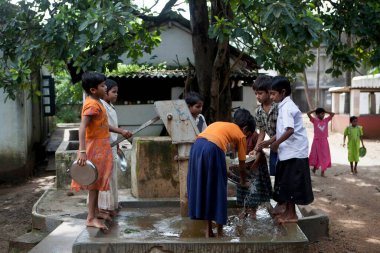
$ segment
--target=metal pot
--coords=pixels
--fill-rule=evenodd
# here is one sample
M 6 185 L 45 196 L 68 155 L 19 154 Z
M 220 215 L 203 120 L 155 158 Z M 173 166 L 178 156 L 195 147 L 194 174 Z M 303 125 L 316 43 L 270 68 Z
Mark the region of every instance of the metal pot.
M 121 171 L 125 172 L 126 170 L 127 172 L 127 161 L 125 157 L 124 152 L 120 149 L 118 149 L 117 152 L 118 158 L 120 163 L 120 167 Z

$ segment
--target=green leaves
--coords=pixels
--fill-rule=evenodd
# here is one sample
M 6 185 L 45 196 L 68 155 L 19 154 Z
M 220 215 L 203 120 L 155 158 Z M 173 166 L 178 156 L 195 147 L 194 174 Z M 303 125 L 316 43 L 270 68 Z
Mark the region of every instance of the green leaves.
M 27 80 L 32 81 L 27 76 L 34 71 L 38 72 L 41 66 L 50 64 L 52 71 L 60 71 L 64 65 L 71 66 L 70 70 L 72 76 L 78 75 L 82 71 L 90 70 L 103 71 L 115 68 L 120 61 L 119 57 L 124 54 L 133 59 L 141 56 L 143 52 L 150 52 L 160 41 L 158 31 L 149 31 L 144 22 L 132 13 L 133 9 L 129 1 L 118 1 L 86 0 L 77 1 L 65 0 L 52 2 L 47 0 L 20 1 L 17 6 L 12 5 L 7 0 L 0 3 L 0 10 L 4 15 L 0 17 L 0 38 L 0 50 L 3 54 L 0 60 L 1 73 L 0 78 L 0 87 L 4 88 L 6 92 L 10 94 L 10 98 L 14 98 L 18 90 L 31 86 L 22 84 Z M 14 78 L 15 73 L 20 73 L 18 77 Z
M 362 65 L 376 67 L 380 66 L 380 6 L 380 2 L 375 0 L 361 1 L 328 1 L 332 5 L 328 13 L 322 13 L 321 17 L 324 21 L 324 26 L 330 29 L 324 38 L 327 46 L 327 52 L 333 61 L 333 65 L 328 72 L 335 76 L 339 76 L 344 71 L 354 71 Z
M 304 68 L 312 64 L 315 57 L 310 49 L 314 46 L 319 46 L 323 29 L 322 22 L 319 16 L 313 13 L 316 4 L 309 4 L 302 1 L 291 0 L 283 1 L 277 1 L 271 0 L 267 1 L 253 0 L 249 4 L 237 1 L 232 7 L 236 16 L 233 30 L 231 34 L 233 42 L 237 44 L 240 49 L 254 56 L 258 65 L 265 69 L 274 69 L 283 74 L 293 75 L 304 70 Z

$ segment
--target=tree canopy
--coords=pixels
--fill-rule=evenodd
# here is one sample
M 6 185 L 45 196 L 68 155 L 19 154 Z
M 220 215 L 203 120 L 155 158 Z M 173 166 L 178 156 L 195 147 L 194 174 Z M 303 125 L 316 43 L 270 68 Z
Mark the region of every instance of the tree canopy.
M 336 76 L 345 71 L 354 71 L 362 64 L 375 67 L 380 65 L 380 3 L 376 0 L 331 0 L 327 1 L 313 0 L 306 1 L 298 0 L 266 0 L 227 0 L 189 0 L 190 12 L 193 36 L 193 48 L 199 89 L 206 98 L 210 97 L 209 104 L 213 120 L 225 119 L 229 112 L 218 114 L 220 102 L 230 105 L 230 92 L 226 85 L 229 69 L 229 53 L 228 44 L 232 44 L 255 58 L 259 66 L 265 69 L 273 69 L 282 74 L 293 76 L 312 64 L 315 57 L 310 49 L 325 44 L 332 61 L 332 68 L 326 71 Z M 0 2 L 0 38 L 0 50 L 2 54 L 0 61 L 0 86 L 12 99 L 21 88 L 33 88 L 30 78 L 31 74 L 37 72 L 41 65 L 49 65 L 53 68 L 66 68 L 74 82 L 78 81 L 82 72 L 87 70 L 106 71 L 115 69 L 123 54 L 130 58 L 135 59 L 141 56 L 143 52 L 149 52 L 160 43 L 160 33 L 157 28 L 178 0 L 165 0 L 166 5 L 158 15 L 154 15 L 147 9 L 140 9 L 128 0 L 121 1 L 87 0 L 63 0 L 59 1 L 35 0 L 33 1 L 20 1 L 16 7 L 7 1 Z
M 66 68 L 72 77 L 73 82 L 79 81 L 82 71 L 91 70 L 103 72 L 107 69 L 115 69 L 119 61 L 119 57 L 123 54 L 130 58 L 135 59 L 142 56 L 143 52 L 150 52 L 160 41 L 159 32 L 148 27 L 135 13 L 135 7 L 128 1 L 81 0 L 77 1 L 66 0 L 51 2 L 47 0 L 36 0 L 32 1 L 20 1 L 17 7 L 6 2 L 1 2 L 0 10 L 12 9 L 17 11 L 1 17 L 0 48 L 3 55 L 0 61 L 0 85 L 13 100 L 21 87 L 30 87 L 30 73 L 36 71 L 43 65 L 49 65 L 54 68 Z
M 332 68 L 328 69 L 326 73 L 332 73 L 334 77 L 341 75 L 343 71 L 355 71 L 363 64 L 369 67 L 380 67 L 380 2 L 376 0 L 355 0 L 335 1 L 329 0 L 324 2 L 323 11 L 319 11 L 324 23 L 324 28 L 326 31 L 325 43 L 327 47 L 327 52 L 333 63 Z

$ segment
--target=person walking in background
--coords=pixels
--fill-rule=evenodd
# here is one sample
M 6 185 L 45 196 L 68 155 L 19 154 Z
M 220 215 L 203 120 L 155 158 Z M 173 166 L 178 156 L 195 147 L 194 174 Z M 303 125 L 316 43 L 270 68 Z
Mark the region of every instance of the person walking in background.
M 358 118 L 355 116 L 351 116 L 350 119 L 350 124 L 349 126 L 345 128 L 344 133 L 343 143 L 343 147 L 345 147 L 345 141 L 347 136 L 348 140 L 347 142 L 348 154 L 348 160 L 350 164 L 351 169 L 351 173 L 355 175 L 357 174 L 357 165 L 359 160 L 359 156 L 360 142 L 362 143 L 362 147 L 365 148 L 363 140 L 363 127 L 358 125 Z
M 193 117 L 200 133 L 204 130 L 205 130 L 207 126 L 206 121 L 204 117 L 201 113 L 203 108 L 204 101 L 202 97 L 199 93 L 191 91 L 186 96 L 185 101 L 187 104 L 191 114 Z
M 243 186 L 246 182 L 245 179 L 246 139 L 246 134 L 250 131 L 254 131 L 256 127 L 252 123 L 253 116 L 249 113 L 243 113 L 235 119 L 235 123 L 227 122 L 215 122 L 208 126 L 203 132 L 199 134 L 195 142 L 191 147 L 188 168 L 187 184 L 189 215 L 191 219 L 203 220 L 207 221 L 206 237 L 215 237 L 212 228 L 212 221 L 215 221 L 217 225 L 217 236 L 223 236 L 223 226 L 227 221 L 227 177 L 226 158 L 227 144 L 232 143 L 238 151 L 240 174 L 240 182 Z
M 275 76 L 272 80 L 270 95 L 272 101 L 279 103 L 278 108 L 279 108 L 276 129 L 276 140 L 269 145 L 273 151 L 278 152 L 278 161 L 276 167 L 275 181 L 273 198 L 279 205 L 275 207 L 272 213 L 275 217 L 276 222 L 280 224 L 290 222 L 298 222 L 298 217 L 295 210 L 295 205 L 306 205 L 312 203 L 314 199 L 312 188 L 311 181 L 308 157 L 308 141 L 306 129 L 304 128 L 302 118 L 302 113 L 290 97 L 291 93 L 291 87 L 288 79 L 281 76 Z
M 108 229 L 102 220 L 98 218 L 98 199 L 99 191 L 105 191 L 109 190 L 109 178 L 112 172 L 112 152 L 109 140 L 109 128 L 106 111 L 100 100 L 106 95 L 107 88 L 105 84 L 106 77 L 102 74 L 94 72 L 85 72 L 82 76 L 82 86 L 87 95 L 83 105 L 81 121 L 79 129 L 79 147 L 77 161 L 78 165 L 83 166 L 86 164 L 86 160 L 91 160 L 96 167 L 98 175 L 97 179 L 93 184 L 86 186 L 80 185 L 72 179 L 71 189 L 77 191 L 82 190 L 89 190 L 88 199 L 88 213 L 86 221 L 86 225 L 90 227 L 96 227 L 102 229 Z
M 278 104 L 274 102 L 270 99 L 269 91 L 271 87 L 272 77 L 263 75 L 257 78 L 254 83 L 252 87 L 255 93 L 257 101 L 260 103 L 255 112 L 255 118 L 258 130 L 259 130 L 259 135 L 257 143 L 255 150 L 259 152 L 262 151 L 258 145 L 263 142 L 263 145 L 266 146 L 266 143 L 270 143 L 275 140 L 276 130 L 276 124 L 278 113 Z M 269 160 L 269 165 L 270 175 L 275 177 L 275 172 L 277 160 L 278 160 L 277 153 L 271 150 L 270 149 Z M 265 135 L 267 134 L 271 140 L 264 141 Z
M 331 158 L 329 145 L 328 138 L 328 124 L 332 119 L 335 113 L 325 111 L 323 108 L 318 108 L 307 113 L 307 114 L 314 127 L 314 136 L 310 153 L 309 158 L 309 165 L 313 167 L 311 171 L 315 174 L 316 170 L 321 169 L 321 176 L 324 177 L 326 169 L 331 167 Z M 312 117 L 312 113 L 316 113 L 316 117 Z M 329 114 L 328 117 L 325 118 L 325 114 Z
M 99 191 L 99 195 L 98 202 L 99 211 L 104 214 L 108 214 L 112 216 L 116 215 L 119 206 L 118 197 L 118 187 L 117 180 L 118 178 L 117 173 L 119 169 L 120 164 L 118 160 L 118 146 L 112 147 L 113 164 L 112 173 L 110 177 L 109 184 L 109 191 Z M 106 110 L 108 118 L 108 122 L 110 131 L 110 136 L 109 141 L 111 143 L 117 140 L 118 134 L 122 135 L 125 139 L 131 137 L 131 133 L 129 131 L 122 129 L 118 127 L 118 120 L 117 116 L 116 111 L 113 105 L 117 100 L 118 94 L 118 84 L 114 81 L 110 79 L 106 79 L 105 84 L 107 88 L 105 97 L 101 101 Z

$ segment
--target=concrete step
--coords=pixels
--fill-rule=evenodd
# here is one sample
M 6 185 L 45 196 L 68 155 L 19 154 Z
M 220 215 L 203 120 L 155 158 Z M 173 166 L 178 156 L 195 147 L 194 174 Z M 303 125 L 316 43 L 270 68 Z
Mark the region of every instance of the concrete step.
M 86 228 L 85 224 L 85 220 L 77 220 L 75 221 L 65 221 L 60 225 L 39 243 L 34 247 L 32 249 L 29 253 L 72 253 L 72 247 L 75 241 L 79 235 Z
M 9 252 L 16 253 L 25 253 L 29 251 L 40 242 L 43 238 L 47 236 L 48 233 L 39 231 L 40 230 L 31 230 L 33 231 L 24 234 L 16 238 L 9 241 Z

